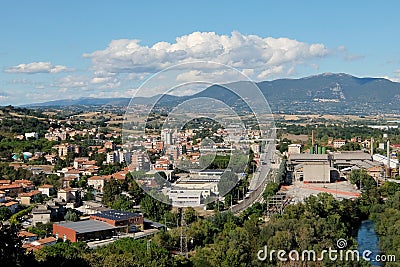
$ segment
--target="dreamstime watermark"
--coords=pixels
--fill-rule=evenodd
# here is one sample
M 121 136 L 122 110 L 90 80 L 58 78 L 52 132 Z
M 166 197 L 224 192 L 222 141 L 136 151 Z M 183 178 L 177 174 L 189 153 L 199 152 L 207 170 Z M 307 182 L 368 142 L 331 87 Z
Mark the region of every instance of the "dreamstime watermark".
M 396 255 L 374 255 L 372 251 L 366 250 L 361 251 L 354 249 L 345 249 L 347 246 L 347 241 L 342 238 L 337 240 L 336 244 L 337 248 L 330 247 L 319 252 L 312 250 L 304 250 L 300 251 L 296 250 L 287 251 L 282 249 L 278 250 L 274 249 L 268 250 L 268 247 L 266 246 L 258 251 L 257 256 L 258 260 L 263 261 L 267 260 L 272 262 L 277 260 L 278 261 L 286 262 L 287 261 L 322 261 L 327 259 L 331 261 L 357 261 L 364 260 L 370 262 L 396 262 Z

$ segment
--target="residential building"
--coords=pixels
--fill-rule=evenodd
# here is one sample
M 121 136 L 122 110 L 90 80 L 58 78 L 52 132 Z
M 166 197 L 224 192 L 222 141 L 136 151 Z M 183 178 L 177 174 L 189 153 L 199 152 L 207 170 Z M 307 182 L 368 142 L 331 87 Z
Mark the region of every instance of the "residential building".
M 38 190 L 28 192 L 19 194 L 20 202 L 23 205 L 30 205 L 36 202 L 42 193 Z
M 288 145 L 288 155 L 296 154 L 300 154 L 301 152 L 301 145 L 299 144 L 292 144 Z
M 25 133 L 25 139 L 28 140 L 30 138 L 38 139 L 38 134 L 35 132 L 28 132 L 30 133 Z
M 42 194 L 43 195 L 50 196 L 54 193 L 54 189 L 53 185 L 45 184 L 46 185 L 39 186 L 38 189 Z
M 24 244 L 28 244 L 33 242 L 37 240 L 38 238 L 38 236 L 37 235 L 24 230 L 23 230 L 18 233 L 18 237 L 22 239 L 22 243 Z
M 333 146 L 335 149 L 339 149 L 340 148 L 346 144 L 346 140 L 334 140 L 333 142 Z
M 49 207 L 46 205 L 39 205 L 33 209 L 31 213 L 32 217 L 32 225 L 35 226 L 36 226 L 36 224 L 40 222 L 40 223 L 45 224 L 50 222 L 51 220 L 51 210 L 47 208 Z

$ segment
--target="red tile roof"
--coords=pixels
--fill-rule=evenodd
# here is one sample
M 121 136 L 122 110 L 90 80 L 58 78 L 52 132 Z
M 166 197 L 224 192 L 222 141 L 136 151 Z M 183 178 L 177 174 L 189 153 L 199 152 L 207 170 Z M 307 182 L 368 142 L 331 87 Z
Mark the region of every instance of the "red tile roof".
M 23 193 L 19 194 L 19 197 L 31 197 L 36 195 L 41 194 L 41 191 L 37 190 L 35 190 L 25 193 Z

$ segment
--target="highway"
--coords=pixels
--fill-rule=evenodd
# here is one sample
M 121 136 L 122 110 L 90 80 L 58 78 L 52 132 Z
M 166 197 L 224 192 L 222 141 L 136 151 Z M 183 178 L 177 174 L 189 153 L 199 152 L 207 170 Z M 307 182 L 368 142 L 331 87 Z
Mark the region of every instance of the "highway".
M 266 148 L 267 153 L 263 153 L 261 156 L 260 162 L 265 162 L 265 164 L 260 164 L 260 166 L 255 174 L 254 173 L 251 182 L 250 180 L 249 193 L 245 199 L 237 204 L 232 206 L 230 210 L 234 213 L 239 213 L 246 209 L 254 203 L 263 201 L 262 195 L 265 189 L 266 184 L 271 181 L 275 181 L 276 176 L 278 170 L 281 163 L 281 159 L 279 155 L 277 155 L 275 148 L 272 149 Z

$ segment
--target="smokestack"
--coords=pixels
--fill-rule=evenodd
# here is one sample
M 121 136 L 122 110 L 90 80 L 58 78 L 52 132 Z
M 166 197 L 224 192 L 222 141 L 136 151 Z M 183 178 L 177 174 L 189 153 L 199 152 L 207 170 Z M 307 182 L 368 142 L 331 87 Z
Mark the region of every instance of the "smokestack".
M 312 138 L 311 142 L 312 140 L 312 147 L 314 147 L 314 130 L 312 130 L 312 135 L 311 140 Z
M 371 137 L 370 150 L 371 158 L 373 156 L 374 150 L 374 141 L 373 137 Z
M 391 177 L 390 166 L 390 142 L 388 138 L 387 143 L 387 177 L 389 178 Z

